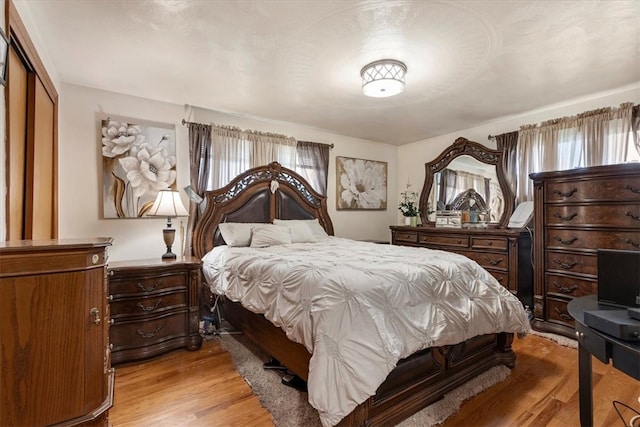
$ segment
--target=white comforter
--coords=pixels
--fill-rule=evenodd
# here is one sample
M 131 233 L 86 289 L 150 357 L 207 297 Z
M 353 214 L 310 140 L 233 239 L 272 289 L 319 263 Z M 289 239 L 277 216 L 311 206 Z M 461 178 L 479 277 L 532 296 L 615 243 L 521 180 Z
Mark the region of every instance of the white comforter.
M 308 383 L 309 403 L 318 410 L 324 426 L 335 425 L 358 405 L 372 395 L 400 359 L 424 348 L 458 343 L 474 336 L 498 332 L 528 332 L 529 326 L 527 316 L 519 300 L 503 287 L 485 270 L 475 262 L 463 256 L 443 251 L 368 243 L 333 237 L 320 243 L 299 243 L 261 248 L 247 248 L 217 247 L 203 258 L 203 269 L 207 282 L 214 293 L 223 294 L 254 312 L 263 313 L 267 319 L 284 330 L 290 339 L 306 346 L 311 354 Z

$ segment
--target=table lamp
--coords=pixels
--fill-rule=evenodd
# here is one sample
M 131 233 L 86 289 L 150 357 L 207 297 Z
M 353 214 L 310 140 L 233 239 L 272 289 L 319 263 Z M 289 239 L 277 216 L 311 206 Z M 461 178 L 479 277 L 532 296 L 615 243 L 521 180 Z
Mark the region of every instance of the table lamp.
M 176 254 L 172 253 L 171 249 L 175 238 L 175 230 L 172 226 L 171 221 L 172 217 L 183 216 L 188 216 L 188 212 L 183 205 L 178 191 L 170 190 L 160 190 L 152 206 L 146 214 L 150 216 L 167 216 L 167 222 L 166 227 L 163 231 L 163 238 L 167 248 L 167 252 L 162 255 L 162 259 L 176 259 Z

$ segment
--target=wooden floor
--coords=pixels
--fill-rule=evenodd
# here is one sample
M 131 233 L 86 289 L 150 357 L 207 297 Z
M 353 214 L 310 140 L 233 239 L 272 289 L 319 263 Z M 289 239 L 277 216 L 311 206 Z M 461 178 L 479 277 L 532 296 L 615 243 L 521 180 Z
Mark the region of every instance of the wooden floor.
M 109 414 L 112 427 L 142 426 L 273 426 L 271 416 L 261 405 L 248 386 L 234 369 L 229 354 L 222 350 L 216 339 L 204 343 L 201 350 L 193 352 L 178 350 L 142 363 L 116 366 L 115 404 Z M 459 413 L 447 420 L 442 426 L 448 427 L 455 426 L 579 426 L 577 363 L 577 350 L 561 346 L 538 336 L 531 335 L 523 339 L 515 339 L 514 346 L 518 358 L 515 367 L 507 380 L 485 391 L 464 403 Z M 593 359 L 594 426 L 623 426 L 611 402 L 617 399 L 640 411 L 640 383 L 612 368 Z M 624 414 L 628 420 L 634 415 L 629 409 Z

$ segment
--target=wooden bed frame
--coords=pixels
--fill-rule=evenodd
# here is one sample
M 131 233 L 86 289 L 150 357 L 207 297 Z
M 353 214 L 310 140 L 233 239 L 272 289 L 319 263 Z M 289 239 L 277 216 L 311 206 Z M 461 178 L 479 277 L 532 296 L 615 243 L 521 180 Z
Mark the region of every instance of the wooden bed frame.
M 372 426 L 396 424 L 423 408 L 442 398 L 445 394 L 472 378 L 496 365 L 515 366 L 515 355 L 511 348 L 513 333 L 500 333 L 475 337 L 456 345 L 430 348 L 418 352 L 400 361 L 374 395 L 360 405 L 340 422 L 339 426 Z M 318 219 L 329 235 L 333 235 L 333 226 L 327 211 L 326 198 L 315 191 L 300 175 L 275 163 L 251 169 L 240 175 L 225 187 L 205 194 L 204 200 L 200 206 L 201 217 L 194 230 L 192 253 L 200 258 L 214 247 L 225 243 L 218 229 L 219 222 L 272 222 L 274 218 L 285 219 Z M 279 360 L 292 371 L 302 378 L 307 380 L 310 355 L 305 347 L 289 340 L 281 329 L 273 325 L 262 315 L 253 313 L 243 308 L 240 304 L 225 300 L 222 305 L 224 318 L 268 353 Z

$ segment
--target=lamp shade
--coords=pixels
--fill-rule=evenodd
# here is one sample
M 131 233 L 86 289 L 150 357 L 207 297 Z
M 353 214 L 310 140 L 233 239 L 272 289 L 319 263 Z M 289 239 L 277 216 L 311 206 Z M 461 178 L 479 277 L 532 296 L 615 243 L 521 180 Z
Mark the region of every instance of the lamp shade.
M 174 217 L 181 216 L 187 216 L 189 215 L 182 202 L 178 191 L 168 190 L 160 190 L 152 206 L 147 213 L 147 215 L 154 216 Z
M 405 64 L 396 60 L 386 59 L 373 62 L 363 67 L 361 71 L 362 83 L 362 91 L 367 96 L 380 98 L 393 96 L 403 92 L 405 84 L 405 76 L 407 69 Z

